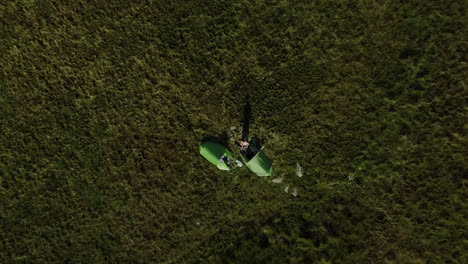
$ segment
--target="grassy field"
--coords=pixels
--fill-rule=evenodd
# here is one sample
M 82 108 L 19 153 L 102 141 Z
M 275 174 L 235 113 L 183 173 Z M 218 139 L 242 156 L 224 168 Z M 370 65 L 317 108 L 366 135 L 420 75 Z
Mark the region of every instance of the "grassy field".
M 467 60 L 468 49 L 467 0 L 428 1 L 297 0 L 99 1 L 1 0 L 0 9 L 0 263 L 378 263 L 468 263 L 468 121 Z M 273 164 L 273 177 L 257 177 L 245 167 L 229 172 L 220 171 L 199 155 L 198 147 L 203 138 L 229 133 L 231 125 L 242 126 L 242 111 L 248 100 L 252 106 L 250 134 L 260 137 Z M 303 166 L 304 177 L 295 176 L 296 162 Z M 283 183 L 271 182 L 274 177 L 283 177 Z M 299 196 L 290 195 L 295 186 Z M 231 142 L 234 155 L 240 156 Z

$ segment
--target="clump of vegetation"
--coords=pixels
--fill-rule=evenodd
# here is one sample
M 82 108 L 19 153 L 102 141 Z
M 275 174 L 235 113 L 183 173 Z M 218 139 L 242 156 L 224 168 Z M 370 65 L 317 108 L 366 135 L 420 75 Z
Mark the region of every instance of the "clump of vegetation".
M 467 263 L 467 180 L 468 169 L 466 65 L 467 44 L 466 1 L 267 1 L 263 0 L 177 1 L 34 1 L 18 0 L 0 4 L 0 263 L 433 263 Z M 198 155 L 198 145 L 203 138 L 228 133 L 232 125 L 240 126 L 246 94 L 252 106 L 250 133 L 260 138 L 274 164 L 273 177 L 282 177 L 281 185 L 252 174 L 244 167 L 228 173 L 218 170 Z M 283 191 L 288 185 L 299 187 L 297 197 Z M 302 167 L 303 177 L 295 176 L 297 162 Z

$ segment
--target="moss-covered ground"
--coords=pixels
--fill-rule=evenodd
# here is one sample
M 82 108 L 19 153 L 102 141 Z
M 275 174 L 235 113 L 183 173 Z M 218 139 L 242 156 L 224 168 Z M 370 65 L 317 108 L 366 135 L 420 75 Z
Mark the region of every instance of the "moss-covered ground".
M 2 0 L 0 6 L 0 263 L 415 263 L 468 263 L 468 179 L 467 0 L 430 1 L 298 0 L 98 1 Z M 258 135 L 273 163 L 273 177 L 257 177 L 244 166 L 231 172 L 220 171 L 200 156 L 197 148 L 203 138 L 228 134 L 232 125 L 240 127 L 247 99 L 251 105 L 250 135 Z M 296 161 L 303 167 L 304 177 L 295 176 Z M 271 182 L 274 177 L 283 177 L 283 183 Z M 239 155 L 231 141 L 232 153 Z M 295 186 L 298 196 L 290 195 Z

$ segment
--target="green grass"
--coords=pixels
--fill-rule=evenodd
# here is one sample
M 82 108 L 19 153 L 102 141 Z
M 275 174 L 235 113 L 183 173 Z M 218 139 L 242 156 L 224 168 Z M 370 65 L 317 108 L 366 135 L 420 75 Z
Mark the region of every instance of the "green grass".
M 463 263 L 468 263 L 467 204 L 468 146 L 467 35 L 467 1 L 246 1 L 78 1 L 19 0 L 0 3 L 0 263 Z M 245 167 L 231 172 L 219 171 L 197 153 L 201 139 L 229 132 L 230 125 L 240 126 L 247 94 L 252 105 L 251 134 L 262 138 L 267 153 L 274 162 L 273 175 L 285 178 L 280 185 L 250 173 Z M 297 198 L 282 191 L 286 185 L 299 188 Z M 294 176 L 296 161 L 304 167 L 304 177 Z

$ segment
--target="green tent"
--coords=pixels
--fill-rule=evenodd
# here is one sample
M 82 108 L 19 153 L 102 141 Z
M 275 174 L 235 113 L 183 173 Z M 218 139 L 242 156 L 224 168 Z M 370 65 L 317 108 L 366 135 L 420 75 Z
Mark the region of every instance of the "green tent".
M 263 146 L 256 153 L 254 157 L 252 157 L 249 161 L 247 158 L 244 154 L 241 153 L 242 158 L 247 167 L 258 176 L 271 176 L 272 170 L 272 163 L 270 159 L 268 158 L 263 150 Z
M 230 158 L 233 158 L 232 154 L 231 154 L 227 148 L 217 143 L 216 143 L 208 141 L 203 143 L 200 146 L 200 154 L 210 162 L 218 167 L 218 169 L 223 170 L 230 170 L 230 169 L 224 161 L 220 160 L 223 155 Z

